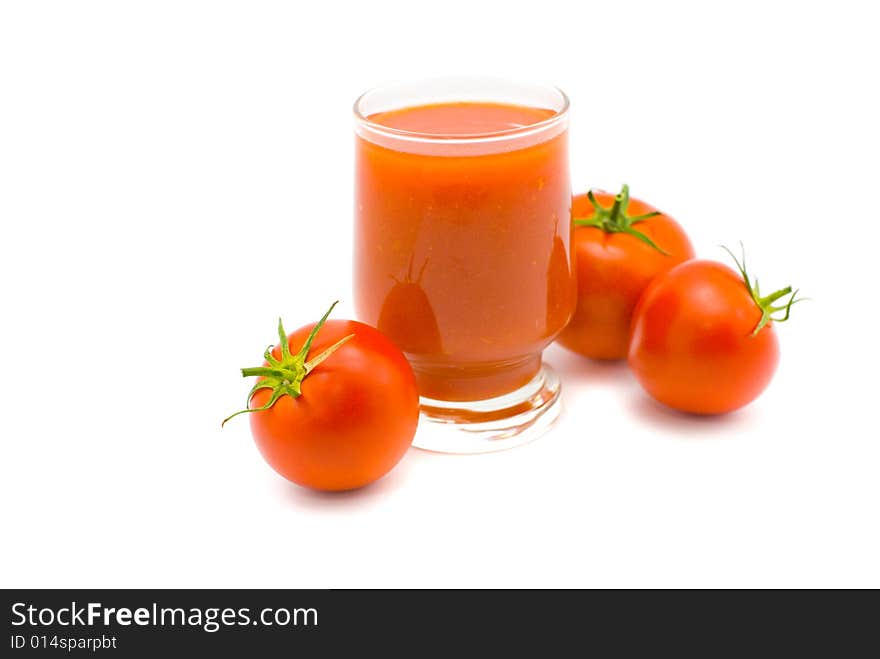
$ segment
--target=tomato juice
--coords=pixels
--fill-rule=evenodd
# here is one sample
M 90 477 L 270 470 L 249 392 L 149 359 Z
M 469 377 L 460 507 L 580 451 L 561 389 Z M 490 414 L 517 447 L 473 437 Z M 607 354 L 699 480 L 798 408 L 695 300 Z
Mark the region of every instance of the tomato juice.
M 568 323 L 576 301 L 570 250 L 571 191 L 568 171 L 567 116 L 554 109 L 502 103 L 476 102 L 442 102 L 393 109 L 364 115 L 356 136 L 356 163 L 354 279 L 358 317 L 382 331 L 401 348 L 414 368 L 421 396 L 444 401 L 476 401 L 503 395 L 526 385 L 541 368 L 541 352 Z

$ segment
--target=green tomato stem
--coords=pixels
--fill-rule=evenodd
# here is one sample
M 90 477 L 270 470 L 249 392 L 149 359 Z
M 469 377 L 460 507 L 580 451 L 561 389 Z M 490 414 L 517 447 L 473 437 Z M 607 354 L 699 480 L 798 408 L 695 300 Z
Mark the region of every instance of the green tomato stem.
M 290 352 L 289 341 L 280 318 L 278 324 L 279 343 L 281 358 L 277 359 L 272 353 L 272 346 L 266 349 L 264 357 L 269 366 L 248 367 L 240 369 L 243 377 L 261 377 L 248 394 L 246 408 L 235 413 L 223 420 L 221 427 L 232 418 L 241 414 L 267 410 L 283 395 L 287 395 L 295 399 L 302 395 L 301 385 L 304 379 L 319 365 L 355 336 L 351 334 L 338 341 L 310 360 L 307 359 L 313 341 L 338 302 L 333 303 L 324 315 L 312 329 L 303 345 L 295 355 Z M 259 389 L 272 389 L 270 399 L 262 406 L 257 408 L 248 407 L 253 396 Z
M 801 298 L 797 297 L 799 290 L 792 291 L 792 286 L 787 286 L 763 297 L 760 295 L 757 277 L 753 282 L 747 271 L 744 247 L 741 241 L 741 260 L 736 257 L 730 249 L 725 246 L 721 246 L 733 259 L 742 277 L 747 290 L 761 313 L 760 318 L 750 335 L 755 336 L 772 321 L 777 322 L 784 322 L 789 319 L 791 307 L 795 304 L 809 298 Z M 773 303 L 787 296 L 790 296 L 784 304 L 774 306 Z M 784 312 L 783 316 L 773 316 L 780 312 Z
M 279 369 L 268 367 L 251 367 L 247 368 L 241 368 L 242 377 L 261 376 L 282 376 L 283 374 Z
M 768 306 L 777 300 L 789 294 L 792 290 L 792 286 L 788 286 L 765 297 L 761 297 L 758 301 L 761 307 Z
M 665 256 L 669 256 L 669 254 L 644 233 L 634 228 L 634 224 L 662 214 L 656 211 L 633 217 L 628 215 L 628 207 L 630 199 L 628 185 L 624 184 L 620 192 L 615 197 L 612 205 L 609 209 L 600 205 L 592 190 L 586 194 L 593 207 L 593 215 L 588 218 L 575 218 L 572 223 L 576 226 L 585 226 L 597 228 L 607 233 L 625 233 L 639 240 Z
M 330 356 L 343 345 L 355 337 L 354 333 L 347 336 L 341 339 L 325 350 L 313 359 L 304 364 L 306 375 Z

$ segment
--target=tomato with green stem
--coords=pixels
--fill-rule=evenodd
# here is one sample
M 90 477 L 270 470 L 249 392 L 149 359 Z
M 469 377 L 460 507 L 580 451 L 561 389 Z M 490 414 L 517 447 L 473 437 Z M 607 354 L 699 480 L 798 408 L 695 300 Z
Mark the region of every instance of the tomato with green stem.
M 574 197 L 572 210 L 574 228 L 572 236 L 573 257 L 577 279 L 577 306 L 571 321 L 557 340 L 562 346 L 590 358 L 608 360 L 626 358 L 632 313 L 643 291 L 655 277 L 695 255 L 686 233 L 675 220 L 644 202 L 630 197 L 628 185 L 624 185 L 618 195 L 595 191 Z
M 746 269 L 744 253 L 741 262 L 728 250 L 740 273 L 720 263 L 706 260 L 694 260 L 681 264 L 653 281 L 640 300 L 634 314 L 628 359 L 630 368 L 644 389 L 656 400 L 677 410 L 702 415 L 721 414 L 743 407 L 759 396 L 771 381 L 779 362 L 779 345 L 773 324 L 789 320 L 791 306 L 801 300 L 789 286 L 762 297 L 756 280 L 752 282 Z
M 382 477 L 396 465 L 412 443 L 419 416 L 419 398 L 412 369 L 400 350 L 378 330 L 363 323 L 347 320 L 327 320 L 335 302 L 318 323 L 300 328 L 288 336 L 280 319 L 278 325 L 279 344 L 265 351 L 263 366 L 242 369 L 242 375 L 259 377 L 248 396 L 248 408 L 231 415 L 223 423 L 240 414 L 249 413 L 253 437 L 263 457 L 282 476 L 298 484 L 320 490 L 348 490 L 364 486 Z

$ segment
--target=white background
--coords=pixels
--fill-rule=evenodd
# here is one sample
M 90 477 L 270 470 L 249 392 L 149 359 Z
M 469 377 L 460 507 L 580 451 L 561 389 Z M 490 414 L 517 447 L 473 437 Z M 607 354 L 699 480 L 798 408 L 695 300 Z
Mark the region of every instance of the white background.
M 880 586 L 877 400 L 878 124 L 876 19 L 867 2 L 603 3 L 411 2 L 8 2 L 0 10 L 0 273 L 2 280 L 1 400 L 2 586 L 134 587 L 589 586 Z M 291 329 L 317 318 L 332 299 L 343 299 L 335 317 L 351 316 L 352 100 L 365 88 L 396 80 L 464 72 L 555 83 L 571 95 L 572 176 L 576 192 L 592 186 L 616 190 L 622 182 L 684 224 L 702 256 L 724 259 L 717 245 L 742 240 L 765 289 L 792 283 L 811 296 L 779 330 L 783 356 L 777 376 L 763 397 L 742 412 L 714 420 L 686 418 L 652 404 L 622 366 L 594 364 L 553 347 L 545 355 L 564 377 L 566 413 L 552 433 L 531 445 L 500 454 L 455 458 L 411 450 L 399 467 L 376 485 L 348 495 L 315 494 L 283 481 L 263 463 L 241 418 L 220 431 L 220 419 L 243 404 L 248 386 L 236 369 L 257 363 L 281 314 Z

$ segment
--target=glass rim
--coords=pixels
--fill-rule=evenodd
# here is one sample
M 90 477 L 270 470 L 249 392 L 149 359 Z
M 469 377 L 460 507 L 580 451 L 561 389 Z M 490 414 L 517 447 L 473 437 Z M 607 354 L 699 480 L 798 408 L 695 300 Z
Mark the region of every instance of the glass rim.
M 494 131 L 462 134 L 446 134 L 428 133 L 390 127 L 370 120 L 361 110 L 362 101 L 372 93 L 386 90 L 402 84 L 428 84 L 432 82 L 455 80 L 456 78 L 429 78 L 401 83 L 382 85 L 368 89 L 358 96 L 353 104 L 352 109 L 357 124 L 371 131 L 399 140 L 427 143 L 469 144 L 499 141 L 543 132 L 566 119 L 570 108 L 570 99 L 559 86 L 536 83 L 524 83 L 533 87 L 558 94 L 561 100 L 561 108 L 553 110 L 554 114 L 540 121 L 522 126 Z M 507 83 L 512 82 L 502 79 L 491 79 L 497 83 Z M 464 77 L 460 80 L 479 80 L 479 78 Z

